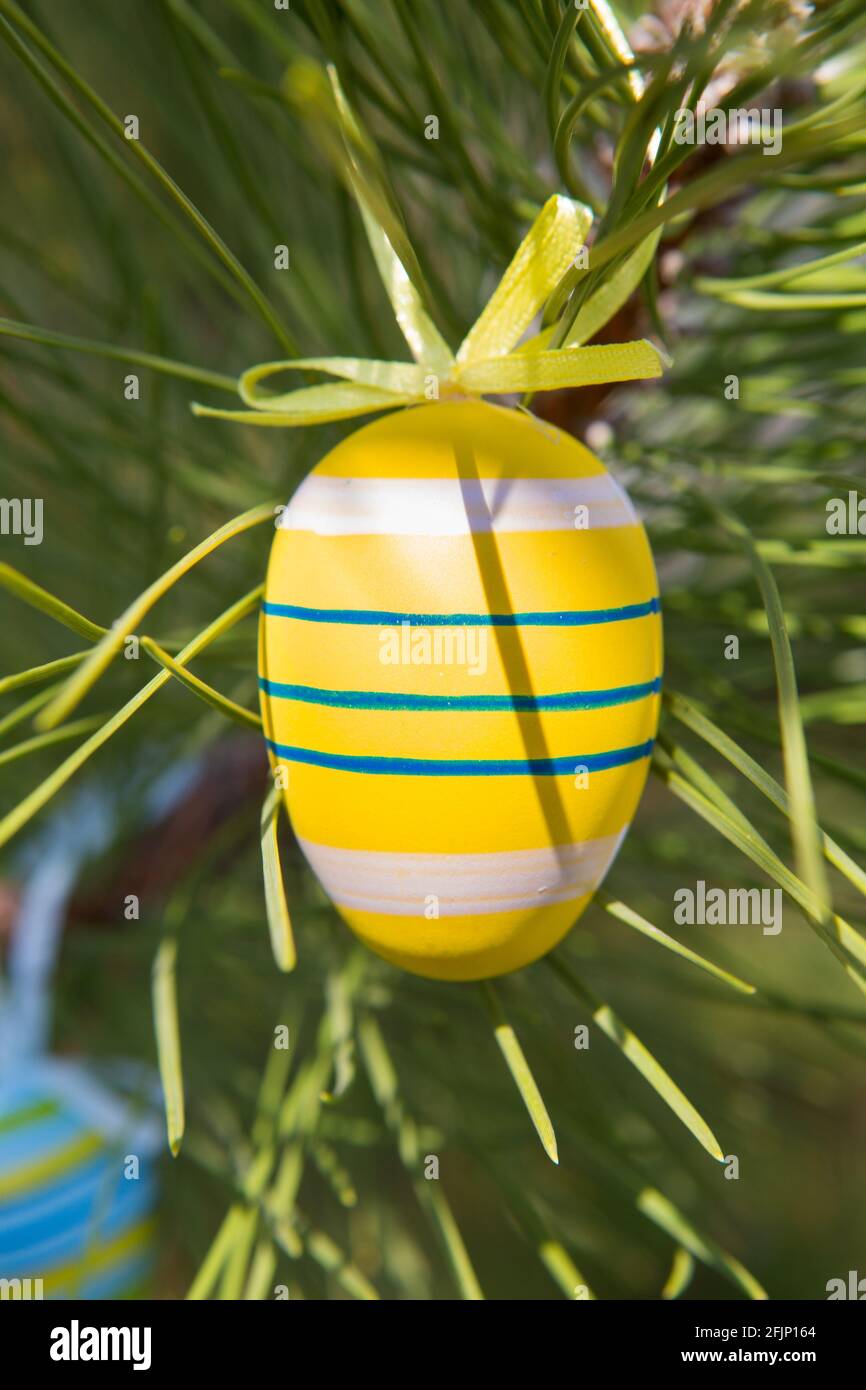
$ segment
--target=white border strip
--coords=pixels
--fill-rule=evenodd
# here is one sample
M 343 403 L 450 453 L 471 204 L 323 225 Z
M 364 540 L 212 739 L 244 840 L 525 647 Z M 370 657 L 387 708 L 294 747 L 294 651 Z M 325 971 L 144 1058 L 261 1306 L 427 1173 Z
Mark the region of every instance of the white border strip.
M 638 518 L 628 497 L 608 473 L 579 479 L 426 479 L 344 478 L 312 474 L 305 480 L 279 518 L 278 528 L 326 536 L 374 534 L 394 535 L 453 536 L 481 532 L 540 532 L 570 530 L 580 531 L 639 525 Z
M 435 899 L 439 917 L 486 914 L 539 908 L 584 896 L 598 886 L 618 851 L 627 827 L 615 834 L 578 843 L 532 850 L 465 854 L 407 853 L 341 849 L 299 838 L 300 846 L 326 892 L 338 906 L 387 915 L 422 916 Z

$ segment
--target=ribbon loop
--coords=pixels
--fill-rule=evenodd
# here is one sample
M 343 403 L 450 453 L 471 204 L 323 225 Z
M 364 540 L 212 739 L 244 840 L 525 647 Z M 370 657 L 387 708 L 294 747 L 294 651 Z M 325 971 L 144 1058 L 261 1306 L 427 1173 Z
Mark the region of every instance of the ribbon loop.
M 300 389 L 287 395 L 278 409 L 225 410 L 194 403 L 192 409 L 197 416 L 220 419 L 266 427 L 295 427 L 324 423 L 366 414 L 385 409 L 394 409 L 413 403 L 417 398 L 362 385 L 329 383 L 324 385 Z
M 271 394 L 257 390 L 259 382 L 282 371 L 301 370 L 319 371 L 369 387 L 374 387 L 400 397 L 412 397 L 424 394 L 425 370 L 422 366 L 406 363 L 354 358 L 302 358 L 260 364 L 243 372 L 238 380 L 238 392 L 245 404 L 253 409 L 264 411 L 291 410 L 299 394 L 297 390 L 280 394 Z
M 514 256 L 487 305 L 457 351 L 457 362 L 500 357 L 509 354 L 556 286 L 584 243 L 592 222 L 591 209 L 562 195 L 553 195 L 545 204 Z
M 487 305 L 461 345 L 456 358 L 432 322 L 403 261 L 360 188 L 360 178 L 352 180 L 379 273 L 415 362 L 395 362 L 346 357 L 316 357 L 261 363 L 244 371 L 238 381 L 238 392 L 248 410 L 229 410 L 193 405 L 197 415 L 267 427 L 296 427 L 334 421 L 460 394 L 497 395 L 528 391 L 543 391 L 659 377 L 668 359 L 648 340 L 582 347 L 634 289 L 654 252 L 658 233 L 648 236 L 582 307 L 565 345 L 551 349 L 554 329 L 545 329 L 517 347 L 527 327 L 560 282 L 589 231 L 592 213 L 580 203 L 556 194 L 547 201 L 527 233 Z M 269 393 L 261 384 L 282 371 L 321 371 L 341 380 L 284 392 Z M 391 234 L 400 241 L 401 229 L 394 223 Z M 340 107 L 343 120 L 348 124 L 351 113 Z M 337 85 L 337 104 L 346 103 Z M 427 390 L 433 377 L 437 390 Z

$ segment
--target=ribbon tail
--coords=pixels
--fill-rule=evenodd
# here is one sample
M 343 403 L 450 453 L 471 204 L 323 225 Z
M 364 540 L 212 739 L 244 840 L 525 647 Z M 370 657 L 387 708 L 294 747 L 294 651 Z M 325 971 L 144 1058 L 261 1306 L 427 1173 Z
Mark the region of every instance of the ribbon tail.
M 360 191 L 355 191 L 370 246 L 381 278 L 399 326 L 416 362 L 428 364 L 432 371 L 443 376 L 449 372 L 454 360 L 451 350 L 436 328 L 426 311 L 405 267 L 399 258 L 385 232 L 364 201 Z
M 473 361 L 458 369 L 454 380 L 466 389 L 481 394 L 505 394 L 518 391 L 543 391 L 660 377 L 669 360 L 647 339 L 632 342 L 516 353 L 483 361 Z
M 300 59 L 291 65 L 283 81 L 283 92 L 355 200 L 361 212 L 374 257 L 400 327 L 416 360 L 429 363 L 432 371 L 444 375 L 454 356 L 424 307 L 423 296 L 430 298 L 418 260 L 410 241 L 384 164 L 375 144 L 345 96 L 335 68 L 329 65 L 327 72 L 314 60 Z
M 444 375 L 453 362 L 453 353 L 428 314 L 407 268 L 407 260 L 401 258 L 383 223 L 375 214 L 375 202 L 365 195 L 362 172 L 352 150 L 370 148 L 370 168 L 375 168 L 378 162 L 374 146 L 370 146 L 343 91 L 336 68 L 330 65 L 328 71 L 336 109 L 343 133 L 353 192 L 360 210 L 375 262 L 399 326 L 416 361 L 428 364 L 435 373 Z M 386 187 L 384 169 L 376 169 L 382 184 L 381 197 L 389 208 L 394 201 Z M 400 226 L 401 237 L 417 268 L 417 261 L 398 218 L 395 204 L 394 225 Z

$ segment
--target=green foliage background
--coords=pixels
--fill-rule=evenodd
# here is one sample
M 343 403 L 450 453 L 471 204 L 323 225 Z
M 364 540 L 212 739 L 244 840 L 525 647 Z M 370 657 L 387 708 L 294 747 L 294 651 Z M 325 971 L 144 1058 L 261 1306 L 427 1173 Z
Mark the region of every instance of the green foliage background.
M 501 1057 L 484 993 L 403 976 L 358 949 L 305 870 L 284 826 L 283 861 L 300 963 L 287 977 L 273 964 L 264 907 L 257 809 L 245 804 L 195 850 L 169 897 L 143 901 L 140 923 L 78 924 L 66 935 L 58 987 L 57 1045 L 92 1056 L 154 1056 L 149 975 L 156 954 L 163 1066 L 176 1077 L 165 1019 L 177 1002 L 187 1123 L 179 1158 L 166 1161 L 156 1296 L 221 1295 L 269 1296 L 277 1282 L 308 1298 L 566 1298 L 585 1282 L 597 1297 L 740 1297 L 824 1298 L 826 1280 L 864 1266 L 864 921 L 866 637 L 862 537 L 827 535 L 826 500 L 863 487 L 866 276 L 865 18 L 858 3 L 716 5 L 709 31 L 671 34 L 640 64 L 649 84 L 638 104 L 597 5 L 573 28 L 561 0 L 296 0 L 287 13 L 262 0 L 96 0 L 70 5 L 0 0 L 0 117 L 5 198 L 0 223 L 2 495 L 44 497 L 47 536 L 39 548 L 3 536 L 0 560 L 105 627 L 190 547 L 244 509 L 285 495 L 346 428 L 262 432 L 193 419 L 189 400 L 233 401 L 198 370 L 230 378 L 255 361 L 297 354 L 404 356 L 339 160 L 328 158 L 325 117 L 296 64 L 331 63 L 378 149 L 445 333 L 455 345 L 476 316 L 540 204 L 554 190 L 593 200 L 599 219 L 590 272 L 552 307 L 568 319 L 658 222 L 664 230 L 655 263 L 610 335 L 660 337 L 675 359 L 663 382 L 550 406 L 576 432 L 606 420 L 604 457 L 645 513 L 663 584 L 668 701 L 652 777 L 635 825 L 605 887 L 556 956 L 650 1048 L 741 1168 L 733 1182 L 673 1113 L 667 1080 L 641 1074 L 595 1026 L 588 1053 L 574 1049 L 574 1031 L 597 1007 L 544 962 L 500 983 L 494 1000 L 518 1035 L 557 1134 L 560 1165 L 549 1163 Z M 5 569 L 0 604 L 0 813 L 7 816 L 69 753 L 65 742 L 24 747 L 45 679 L 9 679 L 88 645 L 31 603 Z M 114 859 L 135 839 L 144 785 L 176 759 L 213 753 L 227 738 L 254 740 L 173 680 L 81 772 L 125 789 Z M 172 652 L 263 579 L 269 531 L 261 525 L 223 546 L 168 592 L 144 627 Z M 720 103 L 785 109 L 782 154 L 677 146 L 671 115 L 723 74 Z M 700 877 L 717 886 L 786 888 L 784 932 L 673 926 L 673 892 Z M 255 709 L 255 619 L 250 615 L 194 664 L 202 680 L 242 706 Z M 115 711 L 154 671 L 141 662 L 116 661 L 71 720 Z M 196 366 L 189 378 L 40 339 L 46 330 Z M 758 989 L 749 995 L 634 929 L 616 903 Z M 7 873 L 39 820 L 3 821 Z M 139 116 L 139 149 L 112 126 L 93 94 L 117 117 Z M 142 146 L 158 159 L 207 227 L 141 159 Z M 140 371 L 141 401 L 123 400 L 126 372 Z M 424 1155 L 440 1155 L 440 1183 L 423 1180 Z M 279 1022 L 290 1026 L 289 1054 L 270 1047 Z M 277 244 L 290 247 L 291 271 L 273 269 Z M 654 174 L 646 155 L 656 127 L 663 132 Z M 727 635 L 740 636 L 740 660 L 724 659 Z M 619 20 L 629 30 L 642 7 L 620 5 Z M 439 140 L 423 138 L 427 114 L 439 115 Z M 825 894 L 850 932 L 841 942 Z

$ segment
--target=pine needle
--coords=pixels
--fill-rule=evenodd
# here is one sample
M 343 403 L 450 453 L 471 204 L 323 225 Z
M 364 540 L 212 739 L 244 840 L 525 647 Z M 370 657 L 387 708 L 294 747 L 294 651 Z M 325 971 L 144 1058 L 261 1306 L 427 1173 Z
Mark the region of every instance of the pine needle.
M 668 1074 L 631 1030 L 625 1026 L 611 1008 L 594 994 L 577 975 L 573 968 L 553 954 L 544 959 L 559 978 L 581 1001 L 591 1013 L 594 1021 L 638 1071 L 710 1155 L 719 1162 L 724 1161 L 724 1153 L 706 1122 Z
M 552 1123 L 522 1048 L 512 1027 L 505 1016 L 498 994 L 490 982 L 486 982 L 480 987 L 494 1030 L 494 1036 L 531 1119 L 545 1152 L 555 1165 L 559 1162 L 557 1143 Z
M 261 847 L 266 909 L 271 942 L 274 958 L 280 970 L 288 972 L 294 969 L 297 959 L 288 904 L 284 884 L 280 859 L 277 829 L 282 802 L 282 792 L 275 786 L 270 788 L 264 803 L 261 816 Z

